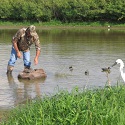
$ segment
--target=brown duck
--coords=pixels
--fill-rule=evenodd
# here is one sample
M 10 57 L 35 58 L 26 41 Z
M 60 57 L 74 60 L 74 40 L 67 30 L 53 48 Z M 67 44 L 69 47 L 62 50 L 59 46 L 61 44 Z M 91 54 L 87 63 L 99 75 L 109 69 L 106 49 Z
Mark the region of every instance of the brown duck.
M 111 72 L 110 69 L 112 68 L 109 67 L 107 68 L 102 68 L 102 72 L 105 72 L 109 74 Z

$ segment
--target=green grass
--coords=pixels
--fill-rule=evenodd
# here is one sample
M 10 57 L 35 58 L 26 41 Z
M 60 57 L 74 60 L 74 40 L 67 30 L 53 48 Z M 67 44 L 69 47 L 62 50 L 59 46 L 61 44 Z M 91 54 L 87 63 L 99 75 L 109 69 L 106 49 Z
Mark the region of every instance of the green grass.
M 116 26 L 125 26 L 125 24 L 124 23 L 110 22 L 105 22 L 101 21 L 103 22 L 98 21 L 94 22 L 88 22 L 90 21 L 86 22 L 79 22 L 65 23 L 60 22 L 60 21 L 53 20 L 49 22 L 39 22 L 25 21 L 21 22 L 17 21 L 0 21 L 0 26 L 16 26 L 29 25 L 33 24 L 37 26 L 109 26 L 107 25 Z
M 117 86 L 119 87 L 114 87 L 101 89 L 91 90 L 87 90 L 81 91 L 75 88 L 70 93 L 67 91 L 61 91 L 55 95 L 51 97 L 44 97 L 44 99 L 39 99 L 33 102 L 20 107 L 17 107 L 10 112 L 5 118 L 7 118 L 0 124 L 3 125 L 124 125 L 125 123 L 125 86 Z

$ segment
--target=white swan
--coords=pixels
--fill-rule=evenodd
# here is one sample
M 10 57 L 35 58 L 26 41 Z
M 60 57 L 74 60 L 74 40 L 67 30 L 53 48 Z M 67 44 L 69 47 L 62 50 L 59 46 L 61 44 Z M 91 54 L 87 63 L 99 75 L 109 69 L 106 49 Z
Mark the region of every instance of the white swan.
M 125 73 L 123 72 L 124 64 L 122 60 L 121 59 L 117 59 L 116 61 L 112 66 L 112 67 L 116 65 L 116 64 L 120 64 L 120 70 L 121 76 L 124 82 L 125 82 Z

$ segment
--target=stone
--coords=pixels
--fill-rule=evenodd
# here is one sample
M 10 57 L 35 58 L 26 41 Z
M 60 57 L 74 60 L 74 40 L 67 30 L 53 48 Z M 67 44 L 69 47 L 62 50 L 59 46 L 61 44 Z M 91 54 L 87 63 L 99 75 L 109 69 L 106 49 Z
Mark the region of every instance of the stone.
M 34 69 L 27 72 L 26 70 L 25 70 L 19 73 L 18 76 L 19 79 L 25 79 L 32 80 L 36 79 L 45 78 L 47 77 L 46 72 L 42 69 Z

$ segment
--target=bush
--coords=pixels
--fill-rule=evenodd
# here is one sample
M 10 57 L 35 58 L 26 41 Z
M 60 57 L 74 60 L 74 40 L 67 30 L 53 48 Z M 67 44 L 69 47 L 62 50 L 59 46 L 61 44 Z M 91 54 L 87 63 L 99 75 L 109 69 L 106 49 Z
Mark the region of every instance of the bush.
M 89 0 L 85 1 L 81 0 L 47 0 L 15 0 L 1 0 L 0 3 L 0 19 L 9 20 L 31 21 L 40 22 L 44 22 L 48 21 L 55 20 L 63 22 L 74 22 L 93 21 L 116 21 L 114 22 L 121 21 L 125 21 L 125 1 L 123 0 L 118 0 L 120 1 L 114 0 Z

